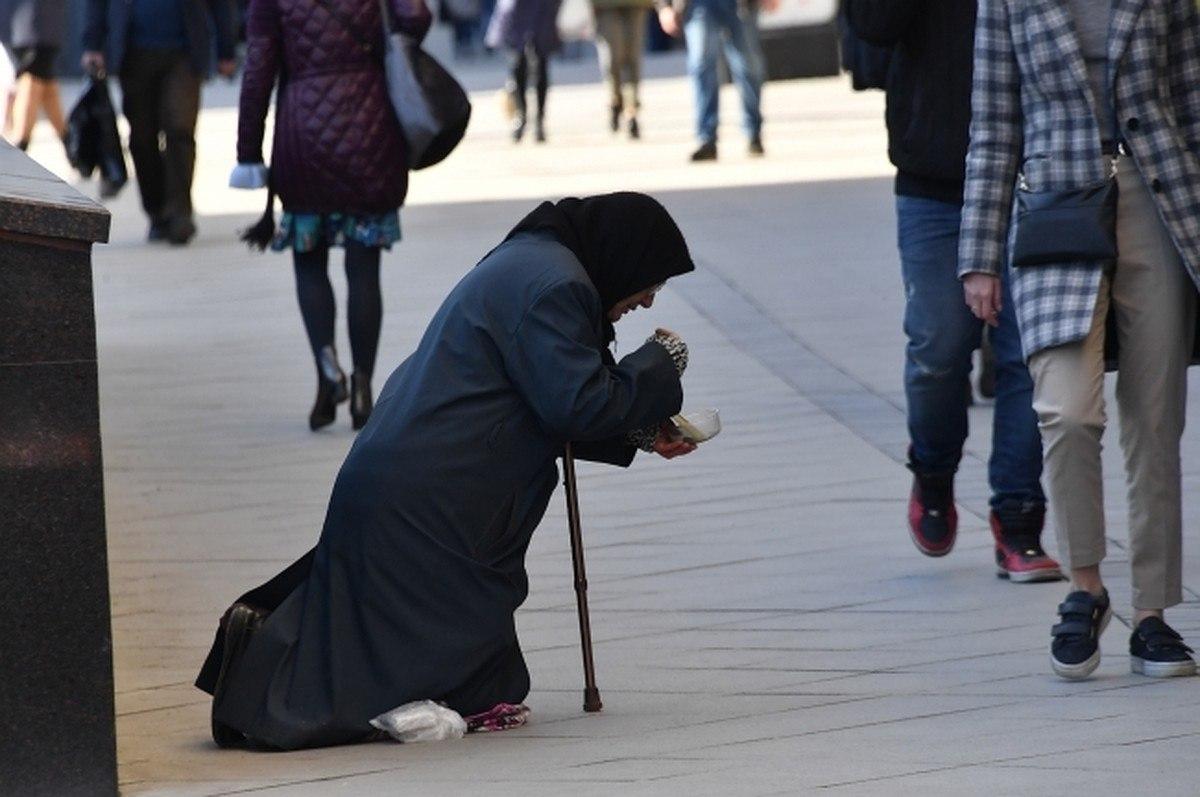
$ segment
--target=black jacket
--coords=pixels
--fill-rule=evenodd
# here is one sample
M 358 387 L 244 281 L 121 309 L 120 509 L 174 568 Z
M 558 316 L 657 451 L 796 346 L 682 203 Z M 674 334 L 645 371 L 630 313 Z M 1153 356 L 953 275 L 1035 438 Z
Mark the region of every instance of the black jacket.
M 897 166 L 896 193 L 961 203 L 965 159 L 968 143 L 976 4 L 975 0 L 846 0 L 844 10 L 856 36 L 872 44 L 894 48 L 888 76 L 886 118 L 889 136 L 889 158 Z
M 233 0 L 185 0 L 181 3 L 189 64 L 196 73 L 205 78 L 213 67 L 211 54 L 214 37 L 217 57 L 221 60 L 235 59 L 237 9 Z M 131 25 L 131 3 L 126 0 L 87 0 L 82 41 L 85 50 L 106 51 L 107 68 L 110 74 L 119 75 L 128 44 L 127 40 Z

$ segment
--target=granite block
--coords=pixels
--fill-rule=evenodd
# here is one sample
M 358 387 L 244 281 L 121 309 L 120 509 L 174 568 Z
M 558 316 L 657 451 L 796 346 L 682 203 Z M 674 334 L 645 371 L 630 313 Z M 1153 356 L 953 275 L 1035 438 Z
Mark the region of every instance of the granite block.
M 7 233 L 57 240 L 61 245 L 67 242 L 88 243 L 107 241 L 110 227 L 110 215 L 104 208 L 75 190 L 6 142 L 0 141 L 0 237 Z
M 87 360 L 94 360 L 96 348 L 90 258 L 86 251 L 70 251 L 0 238 L 0 320 L 0 365 Z
M 0 366 L 0 545 L 0 579 L 5 597 L 0 614 L 0 631 L 4 639 L 0 661 L 0 717 L 4 723 L 0 739 L 0 794 L 41 795 L 116 794 L 113 685 L 101 453 L 97 412 L 96 362 L 68 363 Z

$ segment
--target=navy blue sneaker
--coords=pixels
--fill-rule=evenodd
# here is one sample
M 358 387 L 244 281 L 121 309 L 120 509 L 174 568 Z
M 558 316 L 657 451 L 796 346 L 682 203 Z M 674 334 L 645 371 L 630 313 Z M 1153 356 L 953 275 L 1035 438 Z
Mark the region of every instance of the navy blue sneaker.
M 1111 619 L 1111 606 L 1107 591 L 1097 597 L 1086 591 L 1077 591 L 1069 594 L 1065 600 L 1057 609 L 1063 621 L 1052 627 L 1051 661 L 1054 672 L 1062 678 L 1077 680 L 1089 677 L 1098 666 L 1101 659 L 1098 640 Z
M 1130 641 L 1131 672 L 1152 677 L 1192 676 L 1196 671 L 1196 664 L 1191 655 L 1192 649 L 1184 643 L 1182 637 L 1159 617 L 1152 616 L 1143 620 L 1133 631 Z

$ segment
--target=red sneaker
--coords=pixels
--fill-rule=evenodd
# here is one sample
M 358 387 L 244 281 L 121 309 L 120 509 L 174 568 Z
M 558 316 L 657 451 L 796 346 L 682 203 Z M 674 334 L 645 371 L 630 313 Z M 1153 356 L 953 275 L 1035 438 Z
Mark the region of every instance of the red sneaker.
M 1040 537 L 1044 525 L 1045 507 L 1041 504 L 1007 501 L 990 513 L 990 524 L 995 542 L 995 554 L 998 576 L 1020 583 L 1062 580 L 1063 576 L 1059 563 L 1045 553 L 1040 544 Z
M 911 538 L 918 549 L 927 556 L 938 557 L 948 554 L 955 544 L 957 529 L 957 514 L 953 496 L 954 472 L 940 473 L 923 473 L 914 470 L 914 479 L 910 497 L 908 517 Z

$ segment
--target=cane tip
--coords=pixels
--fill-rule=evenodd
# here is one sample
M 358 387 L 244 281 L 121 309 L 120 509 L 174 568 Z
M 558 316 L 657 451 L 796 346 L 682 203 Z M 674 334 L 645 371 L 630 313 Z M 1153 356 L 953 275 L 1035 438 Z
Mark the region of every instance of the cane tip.
M 598 689 L 585 689 L 584 698 L 584 711 L 588 713 L 593 713 L 600 712 L 603 708 Z

